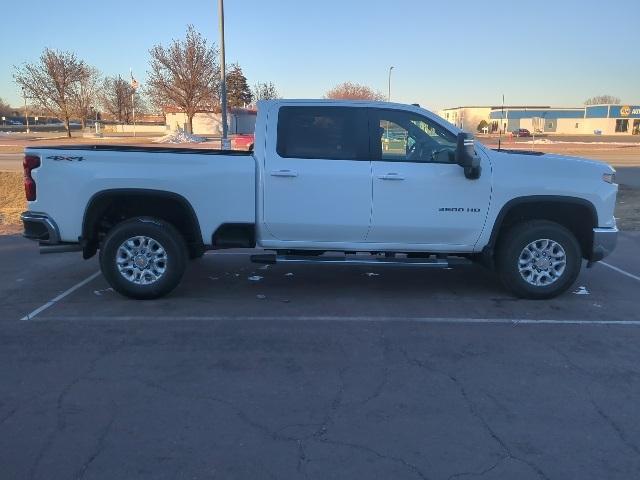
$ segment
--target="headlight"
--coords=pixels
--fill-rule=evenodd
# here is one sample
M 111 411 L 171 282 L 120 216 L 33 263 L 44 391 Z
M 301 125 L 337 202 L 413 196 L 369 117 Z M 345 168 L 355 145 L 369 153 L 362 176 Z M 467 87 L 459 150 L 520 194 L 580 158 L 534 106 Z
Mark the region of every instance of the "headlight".
M 606 182 L 610 184 L 616 183 L 615 182 L 615 172 L 613 173 L 605 173 L 602 175 L 602 179 Z

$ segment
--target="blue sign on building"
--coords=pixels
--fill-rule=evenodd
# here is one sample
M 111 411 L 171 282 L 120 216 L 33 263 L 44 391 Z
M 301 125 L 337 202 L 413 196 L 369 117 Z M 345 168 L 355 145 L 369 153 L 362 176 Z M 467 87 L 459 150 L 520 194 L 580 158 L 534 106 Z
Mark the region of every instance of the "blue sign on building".
M 622 105 L 611 105 L 609 108 L 609 118 L 640 118 L 640 106 Z

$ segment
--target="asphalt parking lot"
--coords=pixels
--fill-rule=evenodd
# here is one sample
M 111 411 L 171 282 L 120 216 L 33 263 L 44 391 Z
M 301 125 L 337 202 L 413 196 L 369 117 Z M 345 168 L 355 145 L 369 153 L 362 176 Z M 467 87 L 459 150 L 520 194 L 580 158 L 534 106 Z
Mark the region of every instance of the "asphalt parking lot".
M 603 263 L 582 272 L 573 290 L 555 300 L 538 302 L 517 300 L 504 291 L 491 273 L 475 266 L 449 270 L 294 265 L 261 267 L 250 263 L 247 251 L 214 252 L 192 263 L 182 285 L 168 298 L 147 302 L 131 301 L 113 293 L 98 272 L 96 260 L 83 261 L 77 253 L 39 256 L 35 245 L 17 236 L 0 236 L 0 433 L 2 479 L 117 478 L 289 479 L 293 478 L 442 479 L 627 479 L 640 477 L 640 419 L 636 413 L 640 389 L 640 233 L 622 233 L 617 251 Z

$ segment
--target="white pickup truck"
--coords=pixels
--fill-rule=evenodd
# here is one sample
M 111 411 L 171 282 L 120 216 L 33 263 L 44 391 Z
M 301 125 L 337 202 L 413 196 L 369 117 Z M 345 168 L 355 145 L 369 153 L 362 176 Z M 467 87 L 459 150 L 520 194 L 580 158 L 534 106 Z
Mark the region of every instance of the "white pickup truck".
M 473 142 L 473 137 L 419 106 L 363 101 L 276 100 L 259 102 L 253 152 L 153 147 L 92 146 L 27 148 L 25 154 L 25 186 L 29 210 L 22 215 L 25 236 L 40 241 L 41 252 L 82 251 L 85 259 L 99 252 L 102 272 L 115 291 L 134 298 L 154 298 L 167 294 L 179 284 L 189 258 L 199 257 L 208 249 L 259 247 L 266 251 L 251 258 L 257 262 L 285 262 L 396 265 L 416 267 L 445 267 L 474 260 L 496 270 L 506 287 L 519 297 L 541 299 L 557 295 L 573 285 L 584 259 L 590 264 L 608 255 L 616 245 L 617 233 L 614 211 L 617 189 L 612 168 L 603 162 L 533 152 L 497 151 Z

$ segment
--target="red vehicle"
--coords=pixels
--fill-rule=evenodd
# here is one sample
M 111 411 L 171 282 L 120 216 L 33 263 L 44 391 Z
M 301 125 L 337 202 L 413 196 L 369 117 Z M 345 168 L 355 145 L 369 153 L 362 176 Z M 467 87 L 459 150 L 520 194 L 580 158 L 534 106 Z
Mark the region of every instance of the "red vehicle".
M 517 137 L 530 137 L 532 136 L 529 130 L 528 129 L 520 128 L 522 129 L 517 129 L 513 131 L 512 132 L 512 136 Z
M 249 150 L 253 150 L 254 141 L 255 137 L 254 134 L 237 134 L 231 136 L 231 146 L 233 150 L 243 150 L 247 151 Z

